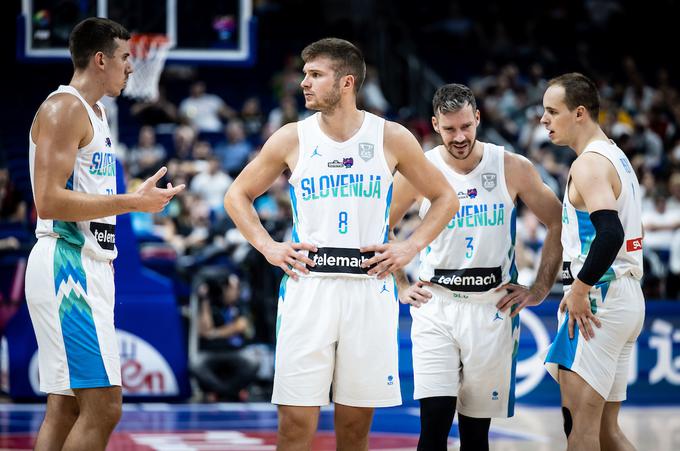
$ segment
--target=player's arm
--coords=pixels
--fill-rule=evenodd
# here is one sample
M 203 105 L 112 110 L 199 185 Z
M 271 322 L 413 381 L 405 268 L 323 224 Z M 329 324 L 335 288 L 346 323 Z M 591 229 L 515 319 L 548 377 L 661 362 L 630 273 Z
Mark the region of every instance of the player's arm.
M 390 208 L 390 214 L 389 218 L 390 230 L 393 230 L 402 219 L 414 203 L 419 201 L 422 196 L 400 172 L 398 172 L 394 175 L 392 202 Z
M 563 298 L 560 308 L 569 310 L 569 334 L 573 337 L 573 323 L 578 324 L 579 328 L 587 339 L 594 336 L 590 322 L 600 327 L 599 320 L 592 314 L 588 297 L 589 290 L 603 276 L 613 263 L 624 241 L 625 233 L 616 208 L 616 196 L 614 190 L 614 184 L 618 176 L 611 162 L 603 156 L 595 153 L 586 153 L 577 158 L 571 168 L 571 180 L 578 194 L 582 198 L 596 232 L 587 256 L 567 295 Z
M 66 185 L 73 172 L 78 149 L 85 140 L 91 136 L 91 127 L 86 110 L 78 99 L 70 95 L 56 95 L 45 102 L 38 113 L 36 121 L 36 148 L 34 174 L 35 202 L 38 214 L 42 219 L 48 219 L 68 221 L 80 221 L 106 217 L 133 211 L 141 211 L 156 212 L 161 210 L 175 194 L 183 189 L 184 184 L 173 188 L 169 183 L 168 189 L 155 188 L 156 183 L 165 173 L 165 168 L 144 182 L 135 193 L 118 195 L 91 194 L 67 189 Z
M 409 238 L 402 242 L 390 243 L 366 247 L 362 251 L 376 251 L 377 255 L 364 262 L 364 268 L 376 264 L 368 273 L 384 277 L 389 273 L 408 264 L 418 252 L 428 245 L 440 232 L 459 208 L 459 202 L 456 195 L 445 177 L 432 163 L 428 161 L 415 137 L 404 127 L 396 123 L 386 122 L 384 132 L 385 148 L 396 163 L 396 169 L 403 174 L 406 180 L 421 194 L 430 200 L 431 206 L 420 225 L 414 231 Z
M 225 209 L 241 233 L 258 251 L 262 253 L 271 264 L 281 268 L 290 276 L 297 280 L 297 274 L 291 270 L 292 266 L 305 273 L 309 272 L 305 265 L 314 266 L 313 261 L 297 251 L 302 249 L 316 251 L 316 247 L 307 243 L 277 243 L 269 234 L 261 223 L 253 204 L 254 200 L 265 192 L 289 166 L 287 158 L 298 146 L 297 124 L 293 123 L 283 127 L 272 135 L 255 158 L 247 165 L 231 185 L 225 195 L 224 204 Z
M 506 178 L 516 190 L 518 196 L 547 228 L 547 234 L 543 244 L 540 263 L 535 282 L 529 289 L 515 284 L 506 284 L 498 289 L 505 289 L 509 292 L 496 304 L 498 308 L 504 311 L 513 305 L 517 306 L 510 316 L 515 316 L 526 306 L 539 305 L 548 294 L 554 282 L 562 260 L 561 231 L 561 203 L 552 191 L 542 181 L 538 173 L 529 160 L 519 155 L 505 153 L 505 170 Z

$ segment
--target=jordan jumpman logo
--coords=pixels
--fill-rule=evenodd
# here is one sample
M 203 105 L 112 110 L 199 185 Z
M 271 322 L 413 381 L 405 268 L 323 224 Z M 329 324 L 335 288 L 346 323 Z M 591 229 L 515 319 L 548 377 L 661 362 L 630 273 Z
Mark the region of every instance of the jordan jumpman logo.
M 310 157 L 310 158 L 316 156 L 322 156 L 318 151 L 318 145 L 314 150 Z

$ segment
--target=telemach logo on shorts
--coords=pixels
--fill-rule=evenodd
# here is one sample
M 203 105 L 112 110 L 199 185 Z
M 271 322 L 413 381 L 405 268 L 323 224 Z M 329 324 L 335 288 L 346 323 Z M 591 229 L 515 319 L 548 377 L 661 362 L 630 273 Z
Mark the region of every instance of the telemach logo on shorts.
M 95 239 L 102 249 L 109 250 L 114 250 L 115 244 L 115 224 L 107 224 L 94 222 L 90 222 L 90 229 Z
M 374 252 L 360 253 L 359 249 L 326 247 L 324 248 L 319 248 L 317 252 L 310 252 L 308 256 L 317 265 L 308 269 L 312 272 L 329 273 L 362 274 L 366 274 L 369 268 L 362 268 L 360 264 L 374 256 Z
M 501 266 L 488 268 L 474 268 L 447 270 L 435 269 L 434 274 L 430 281 L 453 291 L 474 292 L 485 292 L 500 285 L 502 280 L 502 275 Z

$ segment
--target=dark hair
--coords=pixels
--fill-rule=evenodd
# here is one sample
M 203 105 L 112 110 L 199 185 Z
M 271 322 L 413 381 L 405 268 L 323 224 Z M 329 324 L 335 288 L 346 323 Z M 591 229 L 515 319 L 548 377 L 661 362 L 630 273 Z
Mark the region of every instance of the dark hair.
M 336 79 L 346 75 L 353 75 L 355 80 L 354 89 L 357 94 L 362 85 L 366 74 L 366 65 L 362 53 L 355 45 L 348 41 L 337 38 L 325 38 L 312 43 L 305 47 L 301 53 L 301 57 L 305 63 L 318 57 L 326 57 L 330 59 L 335 63 L 333 68 L 336 73 Z
M 556 85 L 563 87 L 565 92 L 564 100 L 568 109 L 572 111 L 579 106 L 585 107 L 588 111 L 592 120 L 596 122 L 598 121 L 600 103 L 598 90 L 594 82 L 583 74 L 574 72 L 565 74 L 552 79 L 548 83 L 548 87 Z
M 123 26 L 109 19 L 92 17 L 82 21 L 75 26 L 72 31 L 69 38 L 69 48 L 75 69 L 85 69 L 89 63 L 92 56 L 101 51 L 108 56 L 112 56 L 116 49 L 115 39 L 130 40 L 130 34 Z
M 433 98 L 433 109 L 434 115 L 458 111 L 465 107 L 468 104 L 470 104 L 474 113 L 477 109 L 476 101 L 473 93 L 467 86 L 460 84 L 447 84 L 437 89 Z

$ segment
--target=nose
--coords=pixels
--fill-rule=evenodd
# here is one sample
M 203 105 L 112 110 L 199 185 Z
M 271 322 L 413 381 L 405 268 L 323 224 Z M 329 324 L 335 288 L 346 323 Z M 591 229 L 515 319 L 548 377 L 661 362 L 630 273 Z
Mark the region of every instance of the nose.
M 548 122 L 547 114 L 548 113 L 544 112 L 540 119 L 540 123 L 544 125 L 547 125 L 549 121 Z
M 305 76 L 299 85 L 303 88 L 309 87 L 310 85 L 309 79 L 308 76 Z
M 454 134 L 454 142 L 459 143 L 465 142 L 466 138 L 462 131 L 459 131 Z

